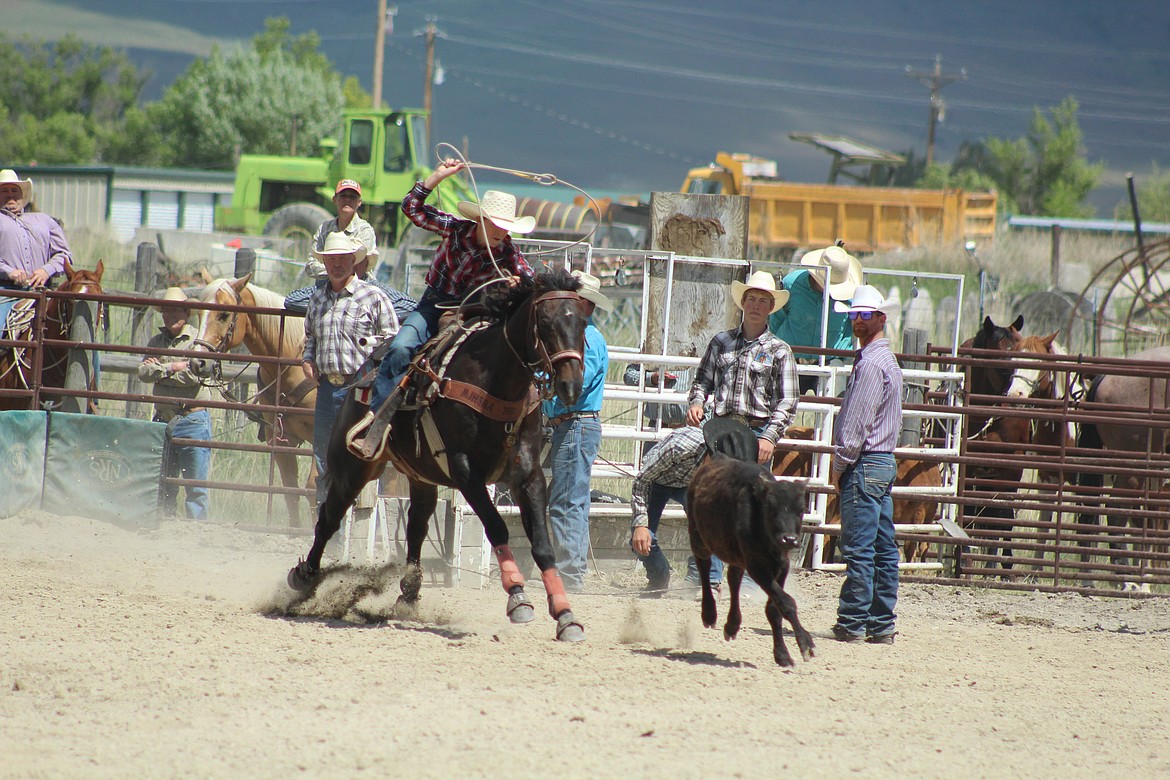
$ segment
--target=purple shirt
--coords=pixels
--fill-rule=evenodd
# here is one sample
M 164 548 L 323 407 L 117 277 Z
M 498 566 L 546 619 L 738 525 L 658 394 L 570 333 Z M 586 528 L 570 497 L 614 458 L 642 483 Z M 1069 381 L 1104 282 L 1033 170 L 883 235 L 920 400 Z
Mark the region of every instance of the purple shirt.
M 839 414 L 834 425 L 832 466 L 833 472 L 842 472 L 857 461 L 863 452 L 879 452 L 892 453 L 897 445 L 901 427 L 903 378 L 901 370 L 890 348 L 889 338 L 878 338 L 859 351 L 857 360 L 849 377 Z
M 22 270 L 30 274 L 43 267 L 49 272 L 50 277 L 64 272 L 65 260 L 72 260 L 64 235 L 56 221 L 46 214 L 38 212 L 24 212 L 18 216 L 0 208 L 0 277 L 10 278 L 13 271 Z

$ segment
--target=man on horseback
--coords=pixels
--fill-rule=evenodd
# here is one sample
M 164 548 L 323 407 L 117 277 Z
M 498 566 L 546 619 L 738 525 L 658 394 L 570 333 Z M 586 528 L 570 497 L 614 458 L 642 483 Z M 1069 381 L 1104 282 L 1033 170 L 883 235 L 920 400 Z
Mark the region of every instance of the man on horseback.
M 64 272 L 65 262 L 73 260 L 62 230 L 55 219 L 46 214 L 26 210 L 33 192 L 31 179 L 20 179 L 12 169 L 0 170 L 0 288 L 17 289 L 45 287 L 53 276 Z
M 415 351 L 436 333 L 443 309 L 458 305 L 493 279 L 504 279 L 511 287 L 519 282 L 519 277 L 533 277 L 533 271 L 511 240 L 509 233 L 530 233 L 535 227 L 534 217 L 517 217 L 515 197 L 504 192 L 488 190 L 479 204 L 466 201 L 457 204 L 463 220 L 426 204 L 425 200 L 441 182 L 464 169 L 466 163 L 449 160 L 443 162 L 423 181 L 418 182 L 402 202 L 402 210 L 414 224 L 442 236 L 426 278 L 427 286 L 417 308 L 403 324 L 381 364 L 367 415 L 354 426 L 348 438 L 351 452 L 362 459 L 374 460 L 383 449 L 390 430 L 390 420 L 402 400 L 402 384 Z
M 314 419 L 313 450 L 318 472 L 316 495 L 318 506 L 325 500 L 328 489 L 327 451 L 337 414 L 355 376 L 373 348 L 372 336 L 391 336 L 398 330 L 399 324 L 390 300 L 381 289 L 356 277 L 354 266 L 366 253 L 365 245 L 342 232 L 335 232 L 328 236 L 322 249 L 312 253 L 325 264 L 329 284 L 314 291 L 306 311 L 302 366 L 307 378 L 318 383 Z

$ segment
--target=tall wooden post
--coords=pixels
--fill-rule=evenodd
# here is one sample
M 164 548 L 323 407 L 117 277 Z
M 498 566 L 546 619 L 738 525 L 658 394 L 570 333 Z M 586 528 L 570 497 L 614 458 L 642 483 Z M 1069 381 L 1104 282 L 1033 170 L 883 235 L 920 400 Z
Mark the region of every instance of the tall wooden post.
M 148 295 L 157 289 L 159 281 L 159 249 L 157 245 L 145 242 L 138 244 L 135 271 L 135 291 L 144 295 Z M 149 340 L 151 311 L 145 307 L 136 307 L 131 314 L 131 343 L 135 346 L 145 346 Z M 128 374 L 127 380 L 126 394 L 142 394 L 142 385 L 135 374 Z M 126 405 L 126 417 L 138 417 L 141 406 L 140 402 L 128 401 Z
M 372 102 L 374 110 L 382 107 L 382 91 L 385 37 L 387 18 L 387 0 L 379 0 L 378 4 L 372 86 Z

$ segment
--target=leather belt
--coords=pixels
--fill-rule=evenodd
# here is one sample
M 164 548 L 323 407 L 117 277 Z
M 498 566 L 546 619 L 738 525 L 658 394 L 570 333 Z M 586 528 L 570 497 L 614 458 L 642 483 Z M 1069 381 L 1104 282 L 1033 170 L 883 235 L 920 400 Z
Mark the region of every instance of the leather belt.
M 728 419 L 731 419 L 741 423 L 749 427 L 757 427 L 767 425 L 771 418 L 760 418 L 750 417 L 743 415 L 733 414 L 724 416 Z
M 556 427 L 565 422 L 579 418 L 585 418 L 598 419 L 600 413 L 596 411 L 584 411 L 580 412 L 572 412 L 556 416 L 550 419 L 550 426 Z
M 349 383 L 353 378 L 355 374 L 344 374 L 337 372 L 330 372 L 323 374 L 323 378 L 332 385 L 336 387 L 340 387 Z

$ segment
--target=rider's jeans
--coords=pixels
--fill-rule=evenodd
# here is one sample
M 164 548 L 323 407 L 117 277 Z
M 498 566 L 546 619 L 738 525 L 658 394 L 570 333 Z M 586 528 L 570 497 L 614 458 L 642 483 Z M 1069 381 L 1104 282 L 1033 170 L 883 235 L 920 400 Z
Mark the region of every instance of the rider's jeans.
M 405 375 L 416 350 L 437 332 L 439 318 L 443 312 L 437 305 L 448 302 L 428 288 L 416 308 L 401 326 L 381 363 L 370 402 L 370 410 L 377 411 Z

